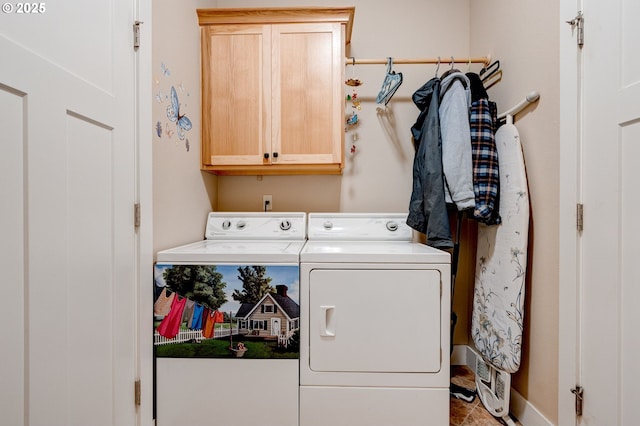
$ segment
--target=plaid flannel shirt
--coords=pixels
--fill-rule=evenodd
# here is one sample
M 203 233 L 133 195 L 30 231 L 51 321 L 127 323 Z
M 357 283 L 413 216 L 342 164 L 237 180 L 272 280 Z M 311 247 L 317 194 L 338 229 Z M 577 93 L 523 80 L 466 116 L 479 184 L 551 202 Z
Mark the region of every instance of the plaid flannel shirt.
M 497 123 L 497 111 L 496 104 L 484 98 L 473 101 L 470 111 L 470 125 L 472 149 L 473 173 L 473 182 L 475 198 L 475 208 L 473 214 L 474 219 L 489 225 L 501 223 L 499 212 L 499 179 L 498 156 L 495 140 L 495 134 Z

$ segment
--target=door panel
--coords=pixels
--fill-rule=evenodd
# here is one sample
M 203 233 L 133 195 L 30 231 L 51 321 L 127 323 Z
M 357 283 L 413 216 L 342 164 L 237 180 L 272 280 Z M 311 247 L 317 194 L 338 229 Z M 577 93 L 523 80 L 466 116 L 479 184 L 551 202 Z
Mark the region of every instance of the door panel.
M 634 325 L 640 323 L 640 296 L 638 274 L 635 268 L 640 251 L 637 242 L 640 229 L 637 223 L 637 212 L 640 207 L 637 185 L 640 180 L 637 163 L 640 152 L 640 75 L 636 50 L 640 39 L 640 32 L 635 22 L 640 6 L 637 1 L 621 0 L 604 3 L 593 0 L 586 0 L 584 6 L 586 36 L 583 51 L 584 57 L 582 175 L 584 214 L 584 229 L 580 243 L 582 258 L 580 269 L 581 283 L 579 347 L 580 381 L 585 390 L 584 413 L 578 423 L 585 425 L 625 425 L 634 423 L 635 384 L 640 380 L 640 369 L 633 358 L 640 346 Z
M 15 92 L 0 84 L 0 117 L 8 123 L 14 123 L 10 126 L 4 126 L 3 133 L 2 153 L 0 159 L 0 198 L 4 206 L 11 206 L 0 213 L 0 233 L 2 240 L 0 247 L 0 268 L 3 272 L 3 296 L 6 302 L 0 312 L 0 323 L 5 324 L 0 336 L 3 342 L 12 342 L 0 345 L 0 370 L 1 384 L 0 410 L 4 422 L 11 425 L 24 425 L 24 410 L 25 338 L 24 334 L 25 318 L 24 302 L 25 284 L 24 268 L 25 226 L 24 219 L 25 205 L 24 158 L 25 144 L 23 128 L 25 124 L 24 115 L 25 99 L 23 93 Z
M 640 368 L 638 367 L 637 356 L 640 352 L 640 340 L 638 330 L 636 326 L 640 320 L 638 312 L 638 303 L 640 303 L 640 281 L 636 263 L 640 257 L 640 248 L 638 240 L 640 233 L 640 223 L 637 217 L 637 210 L 640 205 L 640 192 L 637 187 L 640 182 L 640 170 L 637 166 L 637 161 L 640 157 L 640 121 L 636 121 L 630 124 L 622 126 L 621 136 L 622 146 L 620 179 L 621 187 L 621 241 L 620 278 L 621 282 L 620 297 L 621 304 L 620 315 L 620 348 L 621 356 L 620 361 L 621 425 L 632 424 L 637 418 L 637 385 L 640 381 Z
M 66 268 L 70 271 L 66 279 L 66 311 L 67 355 L 66 359 L 69 397 L 71 401 L 83 401 L 83 409 L 70 411 L 69 424 L 81 424 L 88 414 L 101 418 L 112 418 L 111 407 L 114 389 L 112 382 L 114 374 L 111 351 L 115 331 L 110 323 L 115 316 L 114 307 L 116 285 L 112 269 L 114 262 L 112 227 L 110 223 L 113 216 L 113 170 L 111 165 L 113 154 L 112 132 L 108 129 L 75 116 L 67 115 L 68 139 L 66 149 L 66 180 L 67 190 L 65 207 L 70 227 L 68 234 Z M 87 236 L 98 243 L 88 245 Z
M 137 420 L 132 388 L 136 375 L 136 237 L 133 226 L 133 207 L 136 187 L 135 100 L 135 54 L 132 46 L 133 0 L 98 1 L 88 9 L 84 1 L 70 0 L 37 16 L 4 15 L 0 46 L 1 57 L 11 58 L 0 70 L 0 108 L 10 120 L 2 139 L 10 146 L 9 167 L 0 167 L 0 181 L 5 182 L 12 208 L 2 210 L 0 223 L 7 223 L 11 256 L 1 256 L 1 268 L 11 273 L 11 327 L 5 327 L 0 336 L 4 342 L 11 342 L 2 358 L 15 360 L 14 369 L 0 385 L 3 413 L 9 413 L 9 424 L 50 425 L 133 425 Z

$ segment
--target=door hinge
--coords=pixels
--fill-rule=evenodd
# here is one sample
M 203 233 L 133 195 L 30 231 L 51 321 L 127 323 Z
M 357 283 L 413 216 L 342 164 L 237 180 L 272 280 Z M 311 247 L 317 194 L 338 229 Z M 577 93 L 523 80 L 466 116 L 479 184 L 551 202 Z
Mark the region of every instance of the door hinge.
M 134 205 L 134 226 L 137 230 L 140 226 L 140 205 L 141 204 L 137 203 L 135 204 Z
M 571 20 L 565 22 L 572 26 L 572 29 L 576 27 L 577 34 L 576 32 L 577 38 L 577 44 L 579 48 L 582 48 L 584 44 L 584 17 L 581 11 L 579 11 L 576 17 Z
M 134 401 L 136 406 L 140 406 L 141 404 L 141 383 L 140 379 L 139 379 L 134 382 Z
M 134 50 L 139 48 L 140 46 L 140 25 L 144 23 L 141 21 L 135 21 L 133 27 L 133 36 L 134 36 L 133 40 L 133 44 Z
M 582 232 L 584 228 L 584 205 L 580 203 L 578 203 L 576 207 L 576 224 L 578 232 Z
M 575 396 L 575 410 L 576 416 L 582 416 L 583 412 L 583 403 L 584 399 L 583 394 L 583 388 L 580 386 L 576 385 L 571 391 Z

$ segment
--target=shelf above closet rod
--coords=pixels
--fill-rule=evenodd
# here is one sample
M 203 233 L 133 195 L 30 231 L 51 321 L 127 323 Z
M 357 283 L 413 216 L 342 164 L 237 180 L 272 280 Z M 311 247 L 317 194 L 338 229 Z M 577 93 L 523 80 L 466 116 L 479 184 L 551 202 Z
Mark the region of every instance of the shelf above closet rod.
M 401 64 L 438 64 L 439 61 L 441 65 L 450 64 L 451 62 L 451 57 L 443 57 L 437 58 L 418 58 L 412 59 L 392 58 L 394 65 Z M 348 57 L 345 60 L 346 65 L 352 65 L 361 64 L 365 65 L 374 64 L 380 64 L 387 65 L 387 58 L 381 59 L 367 59 Z M 454 56 L 453 62 L 458 64 L 479 63 L 486 65 L 490 64 L 491 58 L 489 57 L 461 57 L 455 58 Z

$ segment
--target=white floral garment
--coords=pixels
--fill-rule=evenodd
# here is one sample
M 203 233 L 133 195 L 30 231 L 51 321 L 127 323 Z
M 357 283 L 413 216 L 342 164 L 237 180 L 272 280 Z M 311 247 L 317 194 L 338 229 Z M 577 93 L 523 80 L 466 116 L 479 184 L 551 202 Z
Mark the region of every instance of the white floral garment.
M 495 226 L 479 225 L 472 321 L 472 337 L 476 347 L 486 361 L 495 367 L 512 374 L 520 368 L 524 314 L 525 281 L 527 258 L 529 215 L 529 200 L 525 167 L 519 135 L 515 126 L 509 122 L 498 129 L 496 134 L 500 179 L 500 214 L 503 224 Z

